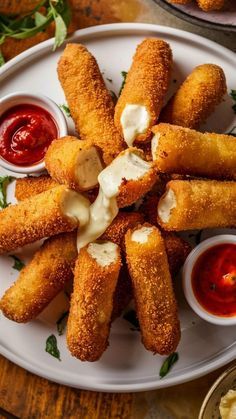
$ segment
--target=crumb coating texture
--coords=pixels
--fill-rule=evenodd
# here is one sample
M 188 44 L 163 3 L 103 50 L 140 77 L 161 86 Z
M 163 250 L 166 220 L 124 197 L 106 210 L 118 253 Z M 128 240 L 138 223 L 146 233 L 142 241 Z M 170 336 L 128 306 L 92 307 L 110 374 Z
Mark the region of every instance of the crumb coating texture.
M 0 302 L 0 308 L 6 317 L 16 322 L 27 322 L 37 317 L 41 312 L 64 287 L 67 282 L 74 277 L 72 270 L 77 256 L 76 237 L 76 232 L 59 235 L 46 240 L 41 247 L 35 254 L 30 263 L 22 269 L 17 280 L 5 293 Z
M 121 136 L 115 127 L 113 118 L 114 116 L 114 106 L 111 95 L 106 87 L 95 58 L 91 55 L 85 47 L 79 44 L 67 44 L 59 61 L 58 66 L 58 76 L 66 97 L 69 108 L 77 130 L 80 135 L 82 140 L 86 140 L 89 145 L 96 145 L 101 149 L 104 161 L 107 165 L 114 159 L 125 146 Z
M 183 180 L 172 180 L 167 185 L 167 190 L 171 189 L 174 193 L 176 201 L 176 207 L 172 209 L 168 222 L 163 222 L 158 216 L 158 221 L 165 230 L 176 230 L 176 231 L 208 228 L 235 227 L 236 225 L 236 182 L 223 182 L 211 180 Z
M 199 6 L 203 11 L 207 12 L 215 10 L 220 10 L 225 6 L 226 2 L 226 0 L 197 0 L 197 2 Z
M 33 176 L 21 178 L 16 179 L 15 194 L 15 198 L 19 201 L 26 199 L 46 191 L 50 189 L 52 189 L 57 186 L 59 186 L 57 182 L 52 179 L 49 175 L 42 175 L 38 176 Z
M 115 108 L 115 124 L 122 135 L 122 127 L 120 122 L 122 113 L 127 104 L 136 104 L 145 106 L 149 113 L 151 119 L 148 131 L 144 134 L 140 134 L 136 137 L 136 141 L 146 141 L 150 136 L 150 129 L 156 122 L 159 116 L 163 103 L 164 97 L 167 91 L 169 84 L 172 67 L 172 53 L 169 44 L 162 40 L 154 38 L 147 38 L 137 47 L 130 70 L 127 75 L 126 81 Z
M 170 100 L 162 111 L 160 117 L 160 121 L 189 128 L 198 128 L 203 123 L 204 123 L 214 110 L 217 105 L 223 100 L 223 97 L 227 90 L 225 75 L 221 67 L 214 64 L 202 64 L 204 65 L 197 66 L 181 85 L 174 96 Z
M 75 265 L 73 294 L 72 295 L 67 330 L 67 345 L 72 355 L 83 361 L 96 361 L 101 357 L 108 345 L 108 341 L 110 328 L 113 305 L 113 298 L 121 264 L 121 258 L 117 249 L 117 259 L 109 265 L 104 267 L 100 266 L 90 255 L 85 246 L 80 252 Z
M 235 137 L 229 135 L 210 133 L 201 133 L 194 130 L 173 125 L 162 123 L 152 128 L 153 133 L 159 135 L 158 144 L 154 158 L 154 162 L 158 171 L 171 174 L 176 173 L 182 175 L 187 175 L 199 177 L 205 177 L 213 179 L 236 179 L 236 144 Z
M 167 355 L 173 352 L 176 348 L 180 339 L 180 326 L 178 316 L 177 304 L 175 298 L 170 274 L 168 264 L 164 241 L 158 229 L 153 226 L 153 231 L 149 234 L 147 242 L 143 243 L 139 243 L 132 240 L 132 234 L 135 229 L 127 232 L 125 238 L 127 262 L 132 281 L 136 308 L 141 330 L 142 340 L 145 348 L 153 352 L 163 355 Z M 149 223 L 143 226 L 150 227 Z
M 79 223 L 74 218 L 70 218 L 63 214 L 61 203 L 64 195 L 67 190 L 66 186 L 59 186 L 25 200 L 15 205 L 11 205 L 0 212 L 0 254 L 11 251 L 17 248 L 36 241 L 46 237 L 50 237 L 57 234 L 74 230 Z

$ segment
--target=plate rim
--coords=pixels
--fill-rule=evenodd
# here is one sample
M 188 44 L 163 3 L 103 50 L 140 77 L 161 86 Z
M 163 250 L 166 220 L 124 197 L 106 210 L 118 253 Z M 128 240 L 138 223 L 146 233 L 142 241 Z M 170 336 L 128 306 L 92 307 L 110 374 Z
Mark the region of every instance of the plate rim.
M 47 373 L 46 368 L 43 371 L 38 365 L 26 360 L 13 352 L 0 343 L 0 354 L 16 364 L 37 375 L 60 384 L 87 390 L 106 392 L 134 392 L 151 390 L 168 387 L 186 382 L 200 377 L 234 360 L 235 354 L 236 340 L 226 351 L 226 353 L 221 354 L 215 359 L 209 361 L 207 365 L 200 366 L 194 371 L 189 371 L 180 375 L 161 380 L 128 384 L 96 383 L 87 384 L 72 382 L 66 377 L 63 378 L 57 377 L 51 372 Z M 227 58 L 236 62 L 236 55 L 230 50 L 204 37 L 186 31 L 159 25 L 146 23 L 111 23 L 113 24 L 99 25 L 77 30 L 66 42 L 72 42 L 81 39 L 109 33 L 114 35 L 115 34 L 131 32 L 139 34 L 140 33 L 153 32 L 157 34 L 165 34 L 177 37 L 182 39 L 187 37 L 188 42 L 194 42 L 203 44 L 217 53 L 221 53 Z M 54 42 L 53 37 L 26 50 L 6 63 L 0 70 L 0 79 L 8 75 L 17 68 L 19 68 L 39 55 L 44 53 L 51 49 Z M 64 44 L 60 49 L 64 49 Z

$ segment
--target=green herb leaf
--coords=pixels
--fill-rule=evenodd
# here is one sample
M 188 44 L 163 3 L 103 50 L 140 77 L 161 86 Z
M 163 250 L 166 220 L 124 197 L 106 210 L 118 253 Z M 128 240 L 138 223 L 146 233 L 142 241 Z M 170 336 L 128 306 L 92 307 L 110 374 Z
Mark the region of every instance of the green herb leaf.
M 169 372 L 173 365 L 178 361 L 179 357 L 177 352 L 174 352 L 167 358 L 166 359 L 162 365 L 161 370 L 160 368 L 159 376 L 162 378 L 166 376 Z
M 70 110 L 68 106 L 64 104 L 60 104 L 62 105 L 59 105 L 60 109 L 64 112 L 67 117 L 71 117 L 71 115 Z
M 45 351 L 49 353 L 51 355 L 56 358 L 60 361 L 61 361 L 60 356 L 60 352 L 57 346 L 57 340 L 55 336 L 53 334 L 49 336 L 46 341 L 46 346 Z
M 131 328 L 131 330 L 136 331 L 140 331 L 140 327 L 138 319 L 136 315 L 136 314 L 135 310 L 131 310 L 129 311 L 123 315 L 123 318 L 131 324 L 132 324 L 133 328 Z
M 14 266 L 13 264 L 12 268 L 18 271 L 21 271 L 25 266 L 24 262 L 20 260 L 17 256 L 13 255 L 10 255 L 11 259 L 12 257 L 14 261 Z
M 14 180 L 14 177 L 10 176 L 6 176 L 4 177 L 0 177 L 0 208 L 2 209 L 6 208 L 9 204 L 7 202 L 6 191 L 8 184 Z
M 119 93 L 119 97 L 121 93 L 125 84 L 126 80 L 126 78 L 128 73 L 129 72 L 123 71 L 121 73 L 123 79 Z
M 116 93 L 115 95 L 114 91 L 110 90 L 110 93 L 112 97 L 113 103 L 116 104 L 118 99 Z
M 59 336 L 63 335 L 67 322 L 69 311 L 67 311 L 63 313 L 58 320 L 56 324 L 57 325 L 57 329 Z
M 45 16 L 41 13 L 37 11 L 36 13 L 35 11 L 35 22 L 36 26 L 39 26 L 45 24 L 47 20 L 47 17 Z
M 0 67 L 4 65 L 2 64 L 5 64 L 5 60 L 3 55 L 1 51 L 0 52 Z

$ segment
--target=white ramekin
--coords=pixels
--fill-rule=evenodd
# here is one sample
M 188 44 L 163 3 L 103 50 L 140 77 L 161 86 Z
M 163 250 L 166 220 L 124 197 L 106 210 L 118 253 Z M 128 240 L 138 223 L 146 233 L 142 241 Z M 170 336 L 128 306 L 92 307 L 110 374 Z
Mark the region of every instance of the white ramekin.
M 225 326 L 236 325 L 236 316 L 230 317 L 225 317 L 212 314 L 205 310 L 203 306 L 199 303 L 194 294 L 191 277 L 193 268 L 197 260 L 203 252 L 214 246 L 227 243 L 231 243 L 236 244 L 236 235 L 231 234 L 227 235 L 221 235 L 215 236 L 206 240 L 202 242 L 191 251 L 186 260 L 183 267 L 182 280 L 183 289 L 186 299 L 188 303 L 195 313 L 205 320 L 211 323 Z
M 15 106 L 20 105 L 29 104 L 41 107 L 50 113 L 54 119 L 57 125 L 58 131 L 58 138 L 67 135 L 68 131 L 67 123 L 65 117 L 63 113 L 59 107 L 54 101 L 47 97 L 41 94 L 37 93 L 32 94 L 26 92 L 20 91 L 15 93 L 7 95 L 0 99 L 0 116 L 4 114 L 7 110 Z M 9 162 L 0 157 L 0 166 L 10 171 L 23 174 L 36 173 L 45 170 L 45 165 L 44 161 L 31 165 L 23 166 L 19 166 Z

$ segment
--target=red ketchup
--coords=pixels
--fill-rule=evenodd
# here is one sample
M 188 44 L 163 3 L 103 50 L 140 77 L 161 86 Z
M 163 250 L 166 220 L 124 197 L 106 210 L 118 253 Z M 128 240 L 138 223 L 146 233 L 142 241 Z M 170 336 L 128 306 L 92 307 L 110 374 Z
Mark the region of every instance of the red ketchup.
M 8 162 L 21 166 L 28 166 L 39 162 L 43 159 L 50 144 L 58 135 L 58 127 L 52 116 L 44 109 L 38 106 L 27 104 L 21 104 L 13 107 L 6 111 L 0 118 L 0 155 Z
M 194 266 L 192 273 L 192 285 L 195 296 L 198 301 L 209 313 L 220 316 L 227 317 L 236 316 L 236 244 L 223 244 L 217 245 L 205 251 L 198 259 Z

